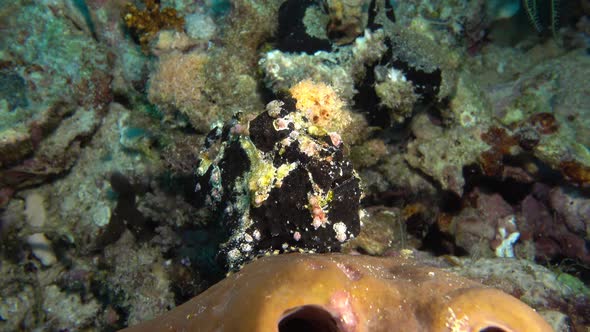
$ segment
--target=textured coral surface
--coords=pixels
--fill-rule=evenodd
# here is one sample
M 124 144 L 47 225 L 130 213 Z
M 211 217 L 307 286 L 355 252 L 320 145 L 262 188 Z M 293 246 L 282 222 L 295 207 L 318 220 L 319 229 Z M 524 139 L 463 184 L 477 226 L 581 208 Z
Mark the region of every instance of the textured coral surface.
M 202 294 L 158 319 L 123 330 L 127 332 L 144 331 L 288 331 L 297 327 L 304 331 L 390 331 L 393 326 L 399 331 L 480 331 L 487 329 L 506 331 L 552 331 L 551 327 L 529 307 L 511 296 L 433 267 L 419 265 L 411 259 L 390 257 L 382 258 L 336 254 L 289 254 L 259 259 L 212 287 Z

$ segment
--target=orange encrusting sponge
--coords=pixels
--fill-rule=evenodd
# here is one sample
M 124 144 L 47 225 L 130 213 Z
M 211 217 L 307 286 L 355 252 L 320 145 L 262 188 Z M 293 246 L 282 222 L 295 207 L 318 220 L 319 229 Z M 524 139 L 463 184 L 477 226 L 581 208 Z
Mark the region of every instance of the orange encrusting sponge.
M 329 132 L 336 132 L 341 133 L 352 123 L 352 118 L 345 106 L 345 104 L 331 86 L 324 83 L 316 83 L 310 80 L 303 80 L 289 89 L 290 93 L 297 101 L 296 108 L 304 113 L 313 125 L 320 127 Z
M 287 254 L 258 259 L 188 302 L 153 320 L 124 330 L 125 332 L 148 331 L 290 331 L 296 330 L 357 332 L 372 331 L 480 331 L 487 328 L 506 332 L 552 331 L 551 327 L 532 309 L 515 298 L 498 290 L 486 288 L 475 282 L 435 268 L 421 265 L 410 259 L 388 257 L 384 258 L 338 254 Z

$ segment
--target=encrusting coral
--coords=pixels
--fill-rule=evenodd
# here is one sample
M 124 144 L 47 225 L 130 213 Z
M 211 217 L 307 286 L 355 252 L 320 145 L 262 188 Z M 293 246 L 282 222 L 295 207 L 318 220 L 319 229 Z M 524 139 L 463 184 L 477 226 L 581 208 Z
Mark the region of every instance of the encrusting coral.
M 400 257 L 380 258 L 356 255 L 328 254 L 290 254 L 262 258 L 248 265 L 244 269 L 220 282 L 200 295 L 157 319 L 123 330 L 124 332 L 145 331 L 325 331 L 390 331 L 394 326 L 397 331 L 479 331 L 485 330 L 504 331 L 552 331 L 551 327 L 536 313 L 522 302 L 496 289 L 486 288 L 470 280 L 430 267 L 420 265 L 411 259 Z

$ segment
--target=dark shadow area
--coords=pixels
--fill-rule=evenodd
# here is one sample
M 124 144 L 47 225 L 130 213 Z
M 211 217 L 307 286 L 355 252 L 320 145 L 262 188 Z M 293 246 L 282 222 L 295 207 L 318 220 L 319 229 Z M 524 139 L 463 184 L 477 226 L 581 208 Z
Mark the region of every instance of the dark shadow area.
M 300 332 L 304 331 L 309 332 L 333 332 L 344 331 L 338 326 L 337 322 L 328 311 L 321 307 L 316 305 L 305 305 L 291 310 L 283 316 L 279 322 L 278 329 L 279 332 Z

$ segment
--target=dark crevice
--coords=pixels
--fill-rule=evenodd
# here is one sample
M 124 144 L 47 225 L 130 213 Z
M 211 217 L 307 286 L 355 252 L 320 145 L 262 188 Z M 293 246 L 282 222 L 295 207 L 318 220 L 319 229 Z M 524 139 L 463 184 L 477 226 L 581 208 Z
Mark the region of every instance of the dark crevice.
M 485 328 L 478 331 L 480 332 L 506 332 L 506 330 L 498 327 L 487 327 Z
M 273 90 L 269 88 L 266 84 L 263 83 L 263 79 L 262 78 L 258 80 L 257 89 L 258 94 L 261 98 L 262 102 L 266 105 L 268 103 L 279 98 L 277 96 L 273 91 Z
M 470 254 L 464 249 L 456 246 L 454 241 L 454 237 L 449 234 L 444 233 L 440 231 L 439 227 L 435 223 L 429 230 L 425 237 L 423 238 L 421 247 L 417 250 L 430 252 L 436 256 L 447 255 L 462 256 L 466 256 Z
M 414 67 L 409 63 L 399 59 L 394 60 L 392 59 L 390 66 L 403 72 L 406 79 L 412 82 L 416 92 L 420 97 L 421 101 L 424 103 L 430 103 L 435 101 L 439 91 L 442 80 L 442 73 L 440 69 L 436 69 L 432 72 L 428 72 Z
M 391 123 L 390 115 L 388 110 L 380 105 L 380 100 L 374 88 L 375 80 L 375 75 L 374 71 L 375 65 L 371 66 L 367 66 L 365 76 L 362 82 L 355 87 L 358 92 L 354 96 L 353 100 L 356 109 L 363 113 L 370 126 L 385 128 L 389 127 Z
M 118 93 L 116 91 L 113 95 L 113 102 L 120 104 L 125 108 L 128 109 L 132 109 L 133 107 L 128 95 L 122 93 Z
M 276 48 L 281 51 L 286 52 L 304 52 L 308 54 L 313 54 L 318 51 L 326 51 L 330 52 L 332 48 L 329 40 L 316 38 L 311 36 L 306 33 L 306 28 L 303 21 L 307 8 L 317 3 L 311 0 L 288 0 L 283 3 L 279 9 L 279 24 L 276 36 Z
M 342 331 L 336 320 L 328 311 L 321 307 L 316 305 L 304 305 L 290 310 L 283 316 L 279 322 L 278 331 L 281 332 L 299 332 L 303 331 L 312 332 L 335 332 Z
M 377 0 L 372 0 L 369 5 L 368 13 L 368 17 L 367 28 L 371 30 L 371 31 L 375 31 L 383 27 L 381 24 L 375 23 L 375 19 L 378 12 L 377 9 L 378 9 L 376 5 Z M 388 2 L 390 1 L 385 1 Z
M 116 242 L 127 228 L 132 233 L 138 241 L 143 242 L 149 240 L 154 234 L 155 225 L 138 210 L 136 204 L 136 195 L 139 190 L 122 174 L 118 172 L 113 172 L 110 177 L 111 186 L 117 197 L 117 204 L 112 214 L 109 222 L 102 233 L 98 237 L 96 243 L 98 249 L 102 249 L 107 245 Z
M 395 23 L 396 21 L 394 9 L 392 3 L 392 1 L 385 1 L 385 14 L 386 16 L 391 22 Z
M 463 192 L 468 193 L 477 188 L 487 192 L 494 192 L 500 194 L 505 201 L 511 205 L 515 205 L 521 202 L 531 191 L 534 183 L 522 183 L 510 178 L 506 179 L 500 179 L 483 175 L 477 165 L 471 165 L 463 168 L 463 174 L 466 184 Z

